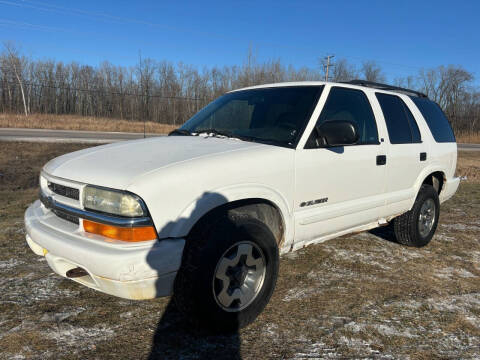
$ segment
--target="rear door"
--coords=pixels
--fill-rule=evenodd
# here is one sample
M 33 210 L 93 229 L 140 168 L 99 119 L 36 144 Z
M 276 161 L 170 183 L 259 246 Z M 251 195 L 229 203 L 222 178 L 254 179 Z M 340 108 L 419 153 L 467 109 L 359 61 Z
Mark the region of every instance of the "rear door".
M 386 160 L 386 205 L 384 217 L 400 214 L 410 208 L 412 201 L 416 196 L 414 185 L 424 167 L 428 161 L 428 157 L 426 143 L 422 142 L 421 135 L 416 121 L 409 108 L 400 96 L 384 93 L 376 92 L 376 96 L 384 117 L 387 129 L 389 143 Z

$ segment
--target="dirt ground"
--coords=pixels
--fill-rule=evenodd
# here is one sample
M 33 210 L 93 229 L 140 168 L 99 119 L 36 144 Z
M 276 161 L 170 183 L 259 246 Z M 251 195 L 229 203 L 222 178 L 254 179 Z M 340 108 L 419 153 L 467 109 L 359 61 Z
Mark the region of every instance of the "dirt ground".
M 145 301 L 129 301 L 96 292 L 52 273 L 43 258 L 33 254 L 24 241 L 23 212 L 38 195 L 38 174 L 42 165 L 52 157 L 81 148 L 86 145 L 58 144 L 0 143 L 0 359 L 119 359 L 158 358 L 162 359 L 237 358 L 249 359 L 374 358 L 391 359 L 480 358 L 480 180 L 479 176 L 480 152 L 460 153 L 458 174 L 467 177 L 461 184 L 458 194 L 442 206 L 440 222 L 436 235 L 427 247 L 420 249 L 403 247 L 393 242 L 388 228 L 347 236 L 309 247 L 282 257 L 277 288 L 268 306 L 253 324 L 235 334 L 223 336 L 212 336 L 192 331 L 167 298 Z

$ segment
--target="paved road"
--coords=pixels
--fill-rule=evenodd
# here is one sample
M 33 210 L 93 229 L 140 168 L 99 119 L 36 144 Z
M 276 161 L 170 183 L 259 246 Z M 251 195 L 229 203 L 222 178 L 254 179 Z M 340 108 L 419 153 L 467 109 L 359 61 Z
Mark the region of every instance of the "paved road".
M 466 151 L 480 151 L 480 144 L 458 144 L 458 146 L 459 150 Z
M 80 131 L 70 130 L 58 130 L 36 129 L 4 128 L 0 128 L 0 141 L 20 141 L 43 142 L 60 142 L 83 143 L 105 143 L 144 138 L 143 133 L 113 132 Z M 164 136 L 160 134 L 147 133 L 145 137 L 160 136 Z
M 29 129 L 10 128 L 0 128 L 0 141 L 27 141 L 36 142 L 40 141 L 47 142 L 98 143 L 106 143 L 143 138 L 143 133 L 113 132 L 78 131 L 66 130 Z M 480 151 L 480 144 L 458 144 L 459 150 L 466 151 Z M 165 136 L 160 134 L 147 133 L 146 137 L 161 136 Z

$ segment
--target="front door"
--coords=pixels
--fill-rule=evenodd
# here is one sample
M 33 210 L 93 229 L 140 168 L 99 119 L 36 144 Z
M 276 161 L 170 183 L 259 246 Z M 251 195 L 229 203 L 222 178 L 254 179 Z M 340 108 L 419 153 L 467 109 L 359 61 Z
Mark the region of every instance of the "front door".
M 340 147 L 326 148 L 316 143 L 314 133 L 311 134 L 304 148 L 296 150 L 296 171 L 294 215 L 295 219 L 295 248 L 346 232 L 351 229 L 378 221 L 380 212 L 384 204 L 385 166 L 382 160 L 385 154 L 385 144 L 379 140 L 376 120 L 366 94 L 360 90 L 335 86 L 330 89 L 326 102 L 318 119 L 317 125 L 325 121 L 348 120 L 356 125 L 359 135 L 358 144 Z

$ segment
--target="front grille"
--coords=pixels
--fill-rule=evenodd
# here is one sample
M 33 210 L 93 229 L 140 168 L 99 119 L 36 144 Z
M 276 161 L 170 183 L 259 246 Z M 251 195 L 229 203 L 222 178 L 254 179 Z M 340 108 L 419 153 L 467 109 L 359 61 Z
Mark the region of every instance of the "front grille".
M 56 209 L 52 209 L 53 212 L 60 218 L 65 220 L 76 224 L 79 225 L 79 218 L 75 216 L 68 214 Z
M 56 208 L 55 207 L 54 202 L 51 198 L 46 196 L 40 191 L 40 200 L 46 208 L 51 210 L 54 214 L 60 218 L 65 220 L 76 224 L 79 225 L 79 218 L 76 216 L 67 213 Z
M 73 188 L 58 184 L 50 182 L 48 184 L 48 188 L 53 192 L 56 194 L 69 198 L 76 200 L 79 200 L 79 189 Z

